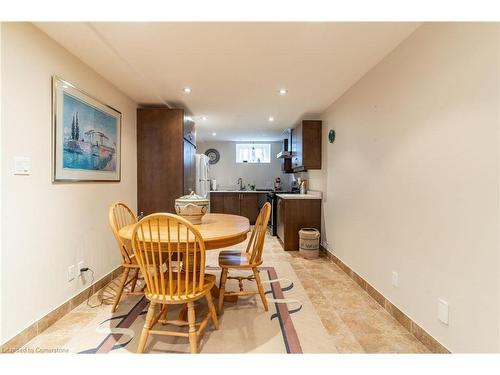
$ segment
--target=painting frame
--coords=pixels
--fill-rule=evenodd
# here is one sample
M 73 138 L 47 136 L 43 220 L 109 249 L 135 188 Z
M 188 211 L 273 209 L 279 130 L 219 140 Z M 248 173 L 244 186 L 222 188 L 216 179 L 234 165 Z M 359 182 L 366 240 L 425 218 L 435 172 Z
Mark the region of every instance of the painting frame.
M 121 142 L 122 116 L 121 112 L 108 105 L 69 82 L 54 74 L 52 78 L 52 182 L 121 182 Z M 68 130 L 68 116 L 70 111 L 75 108 L 82 110 L 87 120 L 82 122 L 82 129 L 80 134 L 78 111 L 76 113 L 76 133 Z M 74 112 L 71 126 L 73 128 L 75 120 Z M 102 120 L 98 125 L 96 117 Z

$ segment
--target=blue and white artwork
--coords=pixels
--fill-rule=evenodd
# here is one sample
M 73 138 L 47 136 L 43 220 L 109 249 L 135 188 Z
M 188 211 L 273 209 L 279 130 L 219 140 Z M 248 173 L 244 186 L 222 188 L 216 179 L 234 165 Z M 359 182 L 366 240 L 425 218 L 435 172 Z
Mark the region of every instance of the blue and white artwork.
M 63 158 L 63 168 L 87 170 L 93 170 L 116 171 L 117 166 L 116 159 L 117 132 L 118 122 L 116 118 L 101 111 L 66 93 L 63 93 L 63 131 L 64 143 Z
M 54 146 L 53 158 L 54 164 L 53 181 L 120 181 L 120 166 L 121 152 L 120 148 L 121 126 L 121 113 L 85 93 L 70 83 L 57 77 L 53 77 L 54 120 L 53 124 Z

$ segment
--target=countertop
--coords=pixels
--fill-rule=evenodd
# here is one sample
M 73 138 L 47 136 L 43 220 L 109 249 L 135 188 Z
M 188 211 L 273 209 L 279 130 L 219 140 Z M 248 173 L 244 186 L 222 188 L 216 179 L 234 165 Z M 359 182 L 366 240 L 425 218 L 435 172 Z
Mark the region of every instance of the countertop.
M 321 200 L 322 198 L 322 193 L 319 191 L 310 191 L 306 194 L 277 194 L 277 197 L 284 199 L 317 199 Z
M 216 190 L 214 191 L 210 191 L 210 193 L 253 193 L 268 194 L 266 193 L 273 191 L 271 190 L 264 190 L 266 191 L 258 190 Z

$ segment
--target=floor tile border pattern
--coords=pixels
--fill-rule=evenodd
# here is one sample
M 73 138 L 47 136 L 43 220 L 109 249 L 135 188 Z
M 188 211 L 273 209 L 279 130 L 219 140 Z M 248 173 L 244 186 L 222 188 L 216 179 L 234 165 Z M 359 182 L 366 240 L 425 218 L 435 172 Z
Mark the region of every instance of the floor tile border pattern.
M 449 354 L 451 352 L 415 322 L 393 304 L 371 285 L 354 271 L 335 255 L 321 246 L 321 254 L 328 258 L 334 263 L 363 289 L 380 305 L 405 328 L 412 334 L 428 349 L 433 353 Z
M 50 312 L 39 320 L 35 322 L 15 336 L 0 347 L 0 353 L 13 353 L 37 336 L 43 332 L 52 325 L 86 300 L 89 294 L 93 295 L 94 294 L 103 288 L 123 272 L 123 267 L 119 266 L 70 299 Z

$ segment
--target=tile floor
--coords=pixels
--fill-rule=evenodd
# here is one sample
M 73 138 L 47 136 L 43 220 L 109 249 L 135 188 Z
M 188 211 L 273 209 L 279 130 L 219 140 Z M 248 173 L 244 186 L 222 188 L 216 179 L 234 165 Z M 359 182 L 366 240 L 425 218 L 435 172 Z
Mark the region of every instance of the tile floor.
M 297 252 L 285 252 L 276 238 L 268 235 L 266 239 L 264 254 L 264 266 L 266 261 L 285 261 L 290 263 L 306 291 L 318 314 L 326 330 L 332 337 L 338 353 L 425 353 L 429 352 L 424 346 L 336 265 L 329 258 L 323 257 L 313 260 L 307 260 L 300 257 Z M 84 302 L 29 343 L 25 347 L 64 347 L 65 343 L 96 315 L 88 308 Z M 113 296 L 109 291 L 113 289 L 108 287 L 90 299 L 91 304 L 98 303 L 102 297 L 105 303 L 111 303 Z M 207 264 L 214 263 L 216 252 L 209 252 L 207 256 Z M 238 248 L 243 248 L 245 244 L 241 244 Z M 120 304 L 127 304 L 126 299 Z M 117 285 L 118 279 L 112 282 Z
M 285 252 L 275 237 L 267 236 L 264 254 L 264 264 L 266 259 L 274 261 L 288 261 L 292 266 L 308 295 L 329 334 L 333 337 L 338 353 L 428 353 L 427 348 L 401 325 L 384 309 L 355 282 L 328 258 L 324 257 L 313 260 L 302 259 L 297 252 Z

